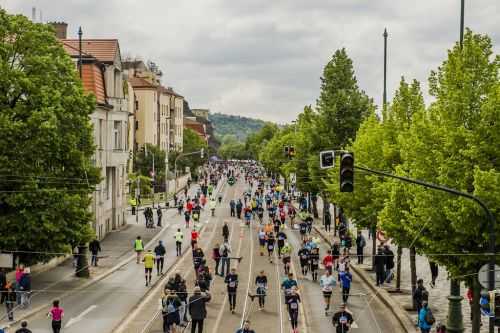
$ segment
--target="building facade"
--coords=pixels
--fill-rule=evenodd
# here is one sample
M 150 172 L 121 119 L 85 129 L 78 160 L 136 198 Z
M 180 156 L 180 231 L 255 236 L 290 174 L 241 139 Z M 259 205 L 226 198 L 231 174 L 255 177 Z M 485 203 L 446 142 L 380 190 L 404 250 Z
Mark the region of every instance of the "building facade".
M 96 149 L 93 164 L 101 170 L 101 181 L 93 195 L 92 203 L 90 208 L 94 216 L 92 224 L 98 239 L 103 239 L 108 232 L 118 229 L 126 223 L 126 216 L 128 185 L 128 177 L 129 142 L 128 133 L 130 115 L 129 111 L 128 88 L 123 82 L 121 57 L 118 39 L 82 39 L 82 62 L 81 75 L 84 88 L 87 92 L 94 94 L 96 98 L 96 108 L 90 119 L 93 124 Z M 61 41 L 66 51 L 74 60 L 77 65 L 80 52 L 78 39 L 70 39 L 62 38 Z M 66 37 L 64 33 L 61 37 Z

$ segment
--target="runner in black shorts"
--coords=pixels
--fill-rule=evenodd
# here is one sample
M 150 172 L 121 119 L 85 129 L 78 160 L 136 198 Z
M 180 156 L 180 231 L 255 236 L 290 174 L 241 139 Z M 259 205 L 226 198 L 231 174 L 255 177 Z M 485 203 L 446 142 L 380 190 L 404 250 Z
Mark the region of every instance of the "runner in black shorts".
M 313 280 L 313 281 L 317 281 L 318 277 L 319 260 L 319 248 L 313 248 L 309 256 L 310 268 Z
M 298 255 L 300 260 L 300 263 L 303 275 L 307 275 L 308 271 L 309 261 L 310 252 L 308 248 L 307 249 L 306 244 L 304 241 L 303 247 L 298 251 Z
M 267 245 L 268 255 L 270 263 L 274 262 L 273 261 L 273 256 L 275 244 L 275 240 L 274 235 L 273 233 L 269 233 L 267 237 Z

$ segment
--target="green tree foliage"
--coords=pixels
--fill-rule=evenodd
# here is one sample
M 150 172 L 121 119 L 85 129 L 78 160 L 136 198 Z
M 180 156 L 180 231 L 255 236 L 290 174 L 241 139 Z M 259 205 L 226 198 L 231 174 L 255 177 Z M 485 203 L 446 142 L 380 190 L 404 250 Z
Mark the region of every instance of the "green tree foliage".
M 160 192 L 164 191 L 165 181 L 165 174 L 166 166 L 165 162 L 166 152 L 155 145 L 147 144 L 140 149 L 137 153 L 135 157 L 135 161 L 134 165 L 136 173 L 145 177 L 149 178 L 154 179 L 155 184 L 154 186 L 155 192 Z M 154 160 L 154 178 L 152 173 L 153 171 L 153 158 Z
M 258 159 L 259 153 L 264 147 L 267 143 L 269 141 L 278 133 L 279 129 L 277 125 L 271 123 L 267 123 L 257 132 L 253 134 L 249 135 L 245 143 L 245 150 L 249 155 L 253 159 Z
M 135 197 L 135 193 L 137 186 L 137 180 L 139 180 L 139 186 L 141 197 L 147 197 L 151 196 L 152 192 L 152 189 L 151 184 L 152 178 L 140 174 L 134 173 L 133 173 L 129 175 L 130 189 L 130 193 L 131 197 Z
M 98 170 L 92 166 L 91 159 L 94 153 L 93 134 L 89 116 L 95 108 L 95 98 L 84 93 L 73 63 L 47 25 L 33 23 L 21 15 L 12 16 L 0 9 L 0 190 L 0 248 L 19 251 L 22 260 L 29 261 L 48 259 L 49 255 L 34 255 L 28 251 L 41 251 L 45 253 L 68 252 L 74 245 L 87 242 L 93 235 L 89 222 L 92 217 L 88 209 L 92 192 L 99 181 Z
M 235 159 L 238 160 L 244 160 L 250 158 L 249 154 L 245 149 L 245 144 L 238 141 L 234 135 L 227 135 L 223 137 L 222 144 L 219 148 L 218 154 L 222 159 L 229 160 Z
M 177 171 L 183 173 L 186 167 L 189 167 L 192 174 L 197 174 L 198 168 L 200 166 L 205 162 L 208 156 L 208 146 L 206 142 L 194 131 L 190 129 L 185 128 L 183 134 L 183 150 L 182 154 L 187 154 L 199 151 L 203 148 L 204 150 L 204 154 L 203 158 L 198 154 L 183 156 L 178 159 L 177 166 Z M 169 166 L 171 171 L 174 171 L 174 164 L 175 160 L 180 153 L 178 152 L 171 152 L 169 156 Z
M 262 120 L 238 116 L 222 114 L 219 113 L 209 114 L 209 119 L 212 123 L 215 129 L 215 136 L 220 139 L 227 135 L 234 135 L 239 142 L 244 142 L 248 136 L 259 131 L 266 123 L 266 122 Z

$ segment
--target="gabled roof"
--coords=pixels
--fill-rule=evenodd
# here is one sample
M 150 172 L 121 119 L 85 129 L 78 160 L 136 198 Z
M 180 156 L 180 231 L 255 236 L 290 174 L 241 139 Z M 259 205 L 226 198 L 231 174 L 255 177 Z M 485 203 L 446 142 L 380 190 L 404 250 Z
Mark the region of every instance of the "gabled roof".
M 95 58 L 99 61 L 105 63 L 114 63 L 116 58 L 120 51 L 119 48 L 119 44 L 117 39 L 82 39 L 82 53 L 85 55 L 89 55 Z M 73 57 L 79 57 L 79 39 L 62 39 L 63 46 L 68 54 Z
M 160 86 L 160 92 L 171 95 L 182 98 L 184 97 L 174 91 L 171 87 L 168 87 Z
M 155 85 L 148 81 L 142 78 L 138 77 L 131 77 L 129 78 L 128 79 L 129 83 L 131 84 L 133 88 L 144 88 L 157 89 L 158 87 L 159 86 Z

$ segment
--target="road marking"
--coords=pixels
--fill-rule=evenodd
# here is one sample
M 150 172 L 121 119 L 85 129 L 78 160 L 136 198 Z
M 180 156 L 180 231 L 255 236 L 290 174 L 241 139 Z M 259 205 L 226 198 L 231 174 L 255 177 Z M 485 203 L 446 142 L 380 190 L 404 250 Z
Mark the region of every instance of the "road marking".
M 254 231 L 252 226 L 249 230 L 249 234 L 251 245 L 250 259 L 249 270 L 247 287 L 243 311 L 240 326 L 240 328 L 242 328 L 245 320 L 245 316 L 246 312 L 248 297 L 249 299 L 250 283 L 252 275 L 252 270 L 254 250 L 253 231 Z M 253 300 L 252 298 L 252 302 L 253 304 Z
M 153 299 L 151 298 L 157 297 L 157 293 L 161 290 L 162 286 L 161 282 L 165 280 L 169 275 L 170 272 L 175 272 L 180 264 L 185 262 L 186 258 L 188 258 L 190 251 L 189 252 L 190 246 L 188 245 L 181 257 L 177 258 L 175 264 L 168 269 L 165 275 L 155 282 L 155 286 L 151 289 L 145 294 L 145 298 L 137 304 L 133 310 L 128 313 L 126 319 L 121 322 L 118 326 L 113 329 L 112 333 L 120 333 L 126 331 L 131 322 L 141 313 L 143 308 Z M 149 332 L 152 324 L 157 319 L 161 312 L 160 310 L 157 310 L 150 319 L 144 326 L 141 333 Z M 211 235 L 208 244 L 210 244 L 215 234 L 216 227 L 215 226 L 211 232 Z
M 76 323 L 82 320 L 85 315 L 86 315 L 96 308 L 97 308 L 97 305 L 92 305 L 78 315 L 77 317 L 74 317 L 69 320 L 65 326 L 65 328 L 67 328 Z
M 278 257 L 276 253 L 276 251 L 274 251 L 275 260 L 274 264 L 276 269 L 276 276 L 278 291 L 277 295 L 278 295 L 279 312 L 280 316 L 280 332 L 282 333 L 283 331 L 283 315 L 282 302 L 281 285 L 279 269 L 279 262 Z

